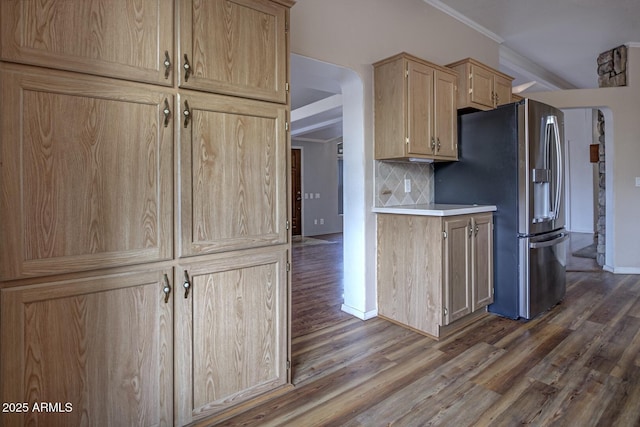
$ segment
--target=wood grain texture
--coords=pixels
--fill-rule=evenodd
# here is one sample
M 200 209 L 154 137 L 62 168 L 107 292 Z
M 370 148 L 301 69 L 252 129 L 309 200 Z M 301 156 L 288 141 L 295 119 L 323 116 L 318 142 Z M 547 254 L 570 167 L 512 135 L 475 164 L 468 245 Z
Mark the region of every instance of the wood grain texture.
M 377 219 L 378 229 L 377 253 L 378 314 L 434 336 L 439 336 L 439 328 L 442 324 L 444 300 L 442 283 L 444 279 L 443 266 L 442 217 L 378 214 Z
M 2 425 L 46 425 L 57 426 L 80 425 L 170 425 L 172 418 L 172 305 L 163 303 L 162 278 L 168 271 L 155 271 L 49 283 L 1 290 L 3 358 L 0 362 L 2 402 L 29 402 L 31 409 L 36 402 L 62 402 L 63 408 L 68 401 L 73 411 L 58 413 L 31 411 L 27 414 L 2 414 Z M 5 345 L 14 351 L 4 351 Z
M 180 289 L 180 297 L 175 299 L 176 331 L 176 375 L 175 379 L 176 423 L 182 425 L 197 419 L 223 411 L 259 395 L 286 385 L 287 381 L 288 339 L 288 292 L 286 266 L 287 246 L 245 251 L 241 253 L 226 253 L 196 262 L 183 264 L 176 271 L 176 283 L 182 283 L 183 271 L 188 273 L 192 286 L 188 297 L 184 298 Z
M 434 112 L 434 128 L 433 133 L 437 143 L 436 147 L 438 158 L 448 158 L 452 160 L 458 160 L 457 115 L 457 75 L 452 73 L 445 73 L 441 71 L 436 71 L 434 82 L 434 102 L 433 106 Z
M 414 157 L 446 160 L 457 159 L 457 123 L 455 89 L 457 78 L 456 72 L 405 53 L 401 53 L 374 64 L 375 118 L 375 159 L 409 158 Z M 440 138 L 440 148 L 438 148 L 438 138 Z
M 173 57 L 173 5 L 171 0 L 99 0 L 53 1 L 7 0 L 0 3 L 0 11 L 2 34 L 0 47 L 2 59 L 29 64 L 171 86 L 173 82 L 172 75 L 165 79 L 164 54 L 165 50 Z
M 2 108 L 2 139 L 16 143 L 2 144 L 0 172 L 3 190 L 0 199 L 0 230 L 4 243 L 0 251 L 0 279 L 8 279 L 51 274 L 167 259 L 172 257 L 172 237 L 171 233 L 173 136 L 171 130 L 162 125 L 164 100 L 172 101 L 172 95 L 143 86 L 62 72 L 43 71 L 28 67 L 4 65 L 2 69 L 2 98 L 22 108 Z
M 537 425 L 630 426 L 640 425 L 640 410 L 636 402 L 640 394 L 640 360 L 633 351 L 640 337 L 636 309 L 640 300 L 640 280 L 638 276 L 618 275 L 604 272 L 572 273 L 567 274 L 567 294 L 563 302 L 530 322 L 522 322 L 487 314 L 470 327 L 437 341 L 380 319 L 364 321 L 354 318 L 341 319 L 337 316 L 334 322 L 293 339 L 294 390 L 216 425 L 270 426 L 293 425 L 317 426 L 424 425 L 489 426 Z M 332 263 L 316 264 L 316 277 L 333 273 Z M 309 287 L 298 301 L 311 300 L 328 291 L 322 287 L 314 294 Z M 616 367 L 608 373 L 598 370 L 605 365 L 593 361 L 605 359 L 615 361 Z M 606 308 L 621 297 L 632 300 L 614 310 Z M 338 250 L 332 244 L 313 247 L 317 252 Z M 627 349 L 620 351 L 615 343 L 620 338 L 627 342 Z M 305 324 L 312 322 L 312 318 L 293 320 Z M 572 323 L 569 318 L 579 313 L 579 319 Z M 305 269 L 304 275 L 312 276 L 312 271 Z M 213 425 L 203 420 L 199 425 Z
M 500 105 L 512 102 L 511 89 L 511 84 L 513 78 L 478 61 L 471 58 L 467 58 L 448 65 L 446 66 L 458 72 L 458 84 L 457 107 L 459 109 L 473 108 L 479 110 L 488 110 Z
M 181 256 L 187 256 L 253 247 L 285 243 L 287 239 L 286 221 L 287 217 L 288 147 L 285 127 L 286 109 L 282 105 L 219 96 L 196 94 L 180 95 L 179 104 L 183 109 L 186 101 L 190 107 L 192 119 L 189 125 L 180 129 L 181 235 Z
M 190 59 L 191 75 L 187 78 L 182 67 L 179 71 L 181 87 L 241 96 L 283 103 L 287 103 L 287 93 L 285 89 L 288 59 L 287 52 L 287 34 L 285 30 L 288 8 L 279 4 L 262 0 L 190 0 L 179 2 L 180 48 L 179 56 L 182 64 L 185 54 Z

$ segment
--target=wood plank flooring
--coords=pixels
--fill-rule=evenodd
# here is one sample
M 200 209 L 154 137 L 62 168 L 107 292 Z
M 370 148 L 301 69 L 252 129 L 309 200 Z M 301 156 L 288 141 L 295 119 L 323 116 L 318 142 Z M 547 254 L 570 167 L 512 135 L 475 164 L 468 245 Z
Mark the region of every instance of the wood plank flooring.
M 515 321 L 487 314 L 475 324 L 439 342 L 378 318 L 362 321 L 340 312 L 342 288 L 341 235 L 321 236 L 338 243 L 295 248 L 293 252 L 293 390 L 222 423 L 229 426 L 432 426 L 640 426 L 640 276 L 611 274 L 604 272 L 568 272 L 568 293 L 561 304 L 530 322 Z

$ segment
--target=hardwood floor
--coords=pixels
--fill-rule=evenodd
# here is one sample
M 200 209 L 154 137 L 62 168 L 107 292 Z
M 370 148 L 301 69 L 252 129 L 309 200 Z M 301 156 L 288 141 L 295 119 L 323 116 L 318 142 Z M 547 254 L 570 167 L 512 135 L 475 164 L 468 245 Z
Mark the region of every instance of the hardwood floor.
M 341 236 L 322 236 L 339 243 L 295 248 L 293 254 L 293 391 L 222 423 L 231 426 L 422 426 L 431 425 L 456 426 L 640 426 L 640 276 L 611 274 L 604 272 L 569 272 L 567 296 L 561 304 L 530 322 L 515 321 L 488 314 L 475 324 L 439 342 L 378 318 L 362 321 L 340 312 L 342 287 L 341 280 Z
M 593 233 L 578 233 L 572 232 L 570 235 L 570 239 L 567 246 L 567 271 L 601 271 L 602 269 L 593 258 L 574 257 L 572 253 L 594 242 L 594 237 Z

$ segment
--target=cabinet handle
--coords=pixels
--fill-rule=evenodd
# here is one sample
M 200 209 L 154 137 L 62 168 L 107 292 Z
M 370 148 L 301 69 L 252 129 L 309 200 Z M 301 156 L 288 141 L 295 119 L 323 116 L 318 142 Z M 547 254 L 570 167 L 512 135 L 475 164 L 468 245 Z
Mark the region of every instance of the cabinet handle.
M 166 305 L 167 302 L 168 304 L 170 294 L 171 292 L 171 288 L 167 274 L 164 274 L 164 283 L 163 292 L 165 295 L 164 301 Z
M 185 269 L 184 274 L 184 281 L 183 286 L 185 290 L 184 298 L 186 299 L 188 296 L 191 285 L 189 276 L 187 271 Z
M 471 238 L 473 234 L 474 228 L 471 220 L 470 218 L 468 225 L 469 229 L 468 233 L 468 237 Z
M 183 68 L 185 71 L 184 78 L 185 82 L 188 81 L 189 76 L 191 72 L 191 67 L 188 58 L 187 54 L 185 52 L 184 57 L 184 63 Z
M 474 235 L 477 236 L 479 231 L 479 227 L 476 223 L 474 231 Z
M 431 146 L 432 152 L 435 152 L 436 142 L 435 143 L 435 138 L 433 137 L 431 137 Z
M 439 152 L 441 148 L 441 143 L 439 137 L 437 139 L 437 151 Z
M 185 109 L 183 110 L 184 122 L 184 127 L 187 128 L 189 123 L 191 119 L 191 114 L 189 106 L 187 101 L 185 99 L 184 106 L 185 104 Z
M 168 51 L 165 51 L 165 59 L 163 63 L 165 67 L 165 76 L 164 74 L 165 79 L 168 79 L 169 77 L 170 72 L 171 68 L 171 62 L 170 57 Z
M 165 117 L 164 120 L 164 126 L 165 128 L 168 127 L 169 122 L 171 114 L 170 106 L 167 98 L 165 98 L 164 105 L 163 113 Z

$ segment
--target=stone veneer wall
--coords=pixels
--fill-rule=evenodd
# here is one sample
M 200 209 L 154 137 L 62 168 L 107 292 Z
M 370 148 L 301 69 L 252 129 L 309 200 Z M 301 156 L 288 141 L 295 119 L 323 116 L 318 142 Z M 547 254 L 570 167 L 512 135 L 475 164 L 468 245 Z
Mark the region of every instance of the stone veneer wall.
M 605 214 L 606 210 L 605 165 L 605 125 L 603 113 L 599 109 L 597 112 L 597 135 L 599 147 L 598 174 L 598 216 L 596 225 L 597 229 L 597 251 L 596 260 L 598 265 L 603 266 L 605 262 L 605 250 L 606 218 Z
M 623 45 L 600 54 L 597 59 L 598 84 L 600 88 L 607 87 L 613 87 L 626 86 L 627 84 L 626 70 L 627 66 L 627 47 Z
M 374 202 L 376 207 L 387 207 L 391 206 L 433 203 L 434 199 L 434 172 L 433 165 L 429 163 L 393 162 L 392 161 L 375 161 L 375 191 Z M 411 181 L 411 192 L 407 193 L 404 192 L 404 179 L 408 177 Z

